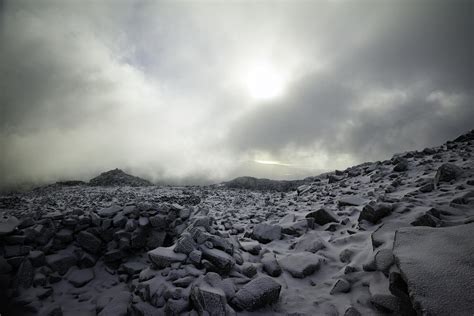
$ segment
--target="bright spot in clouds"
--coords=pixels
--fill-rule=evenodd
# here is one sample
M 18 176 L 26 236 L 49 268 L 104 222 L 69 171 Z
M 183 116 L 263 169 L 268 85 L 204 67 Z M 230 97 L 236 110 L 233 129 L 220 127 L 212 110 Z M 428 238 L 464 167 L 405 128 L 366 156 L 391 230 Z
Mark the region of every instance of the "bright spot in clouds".
M 261 164 L 272 165 L 288 166 L 292 166 L 289 164 L 283 163 L 278 161 L 264 160 L 254 160 L 254 162 Z
M 249 94 L 253 99 L 260 100 L 267 100 L 279 97 L 283 95 L 285 88 L 285 79 L 275 66 L 267 62 L 260 62 L 253 65 L 246 70 L 243 80 Z

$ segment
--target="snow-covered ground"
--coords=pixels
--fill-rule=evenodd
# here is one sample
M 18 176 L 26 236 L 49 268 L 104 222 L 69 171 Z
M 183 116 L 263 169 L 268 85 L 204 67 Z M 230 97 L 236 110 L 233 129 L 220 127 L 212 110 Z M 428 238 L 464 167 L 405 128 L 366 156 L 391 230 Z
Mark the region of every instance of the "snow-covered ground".
M 321 176 L 291 192 L 271 192 L 231 189 L 224 186 L 194 187 L 101 187 L 52 185 L 21 194 L 0 196 L 0 285 L 1 291 L 0 314 L 5 315 L 280 315 L 374 315 L 390 313 L 400 315 L 474 315 L 474 182 L 474 138 L 472 133 L 464 138 L 435 148 L 401 154 L 387 161 L 364 164 Z

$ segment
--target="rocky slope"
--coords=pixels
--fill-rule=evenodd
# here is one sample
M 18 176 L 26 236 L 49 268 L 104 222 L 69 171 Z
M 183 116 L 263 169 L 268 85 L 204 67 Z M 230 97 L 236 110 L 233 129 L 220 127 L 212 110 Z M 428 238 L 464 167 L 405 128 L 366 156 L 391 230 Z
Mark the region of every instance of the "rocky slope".
M 106 172 L 101 173 L 100 175 L 94 178 L 89 181 L 89 185 L 94 186 L 129 186 L 134 187 L 149 186 L 153 184 L 147 180 L 128 174 L 121 170 L 117 168 Z
M 471 132 L 441 146 L 397 155 L 387 161 L 367 163 L 318 177 L 290 192 L 242 190 L 224 187 L 130 187 L 50 186 L 24 193 L 1 196 L 0 251 L 0 314 L 5 315 L 352 315 L 472 315 L 474 311 L 474 242 L 471 236 L 474 231 L 474 133 Z
M 301 180 L 273 180 L 262 178 L 257 178 L 246 176 L 242 177 L 239 177 L 227 182 L 225 182 L 222 184 L 228 188 L 239 189 L 255 190 L 264 191 L 276 191 L 283 192 L 294 191 L 298 187 L 304 184 L 312 182 L 313 178 L 308 178 Z

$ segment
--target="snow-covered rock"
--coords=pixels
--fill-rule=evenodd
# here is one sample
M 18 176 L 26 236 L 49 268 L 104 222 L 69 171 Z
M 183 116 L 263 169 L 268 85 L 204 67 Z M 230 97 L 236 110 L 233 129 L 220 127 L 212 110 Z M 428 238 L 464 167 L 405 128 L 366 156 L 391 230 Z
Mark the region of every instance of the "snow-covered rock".
M 474 313 L 474 300 L 472 294 L 474 290 L 474 240 L 470 237 L 474 231 L 474 223 L 452 227 L 442 228 L 427 228 L 423 227 L 411 228 L 403 228 L 397 231 L 395 238 L 393 251 L 397 265 L 400 269 L 402 276 L 407 283 L 410 297 L 416 310 L 420 313 L 431 315 L 470 315 Z

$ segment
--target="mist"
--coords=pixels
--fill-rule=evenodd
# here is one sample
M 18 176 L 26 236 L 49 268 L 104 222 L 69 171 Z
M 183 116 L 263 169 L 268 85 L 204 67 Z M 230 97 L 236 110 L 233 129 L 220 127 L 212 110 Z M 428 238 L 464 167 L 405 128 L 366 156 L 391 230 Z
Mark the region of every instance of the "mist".
M 213 183 L 244 175 L 282 179 L 302 178 L 324 171 L 347 167 L 364 161 L 389 158 L 393 153 L 436 145 L 471 129 L 474 121 L 473 90 L 474 74 L 473 9 L 470 1 L 378 1 L 264 2 L 243 2 L 51 1 L 1 1 L 0 32 L 0 177 L 1 187 L 24 183 L 46 183 L 67 179 L 87 180 L 103 171 L 119 168 L 159 183 L 198 184 Z

